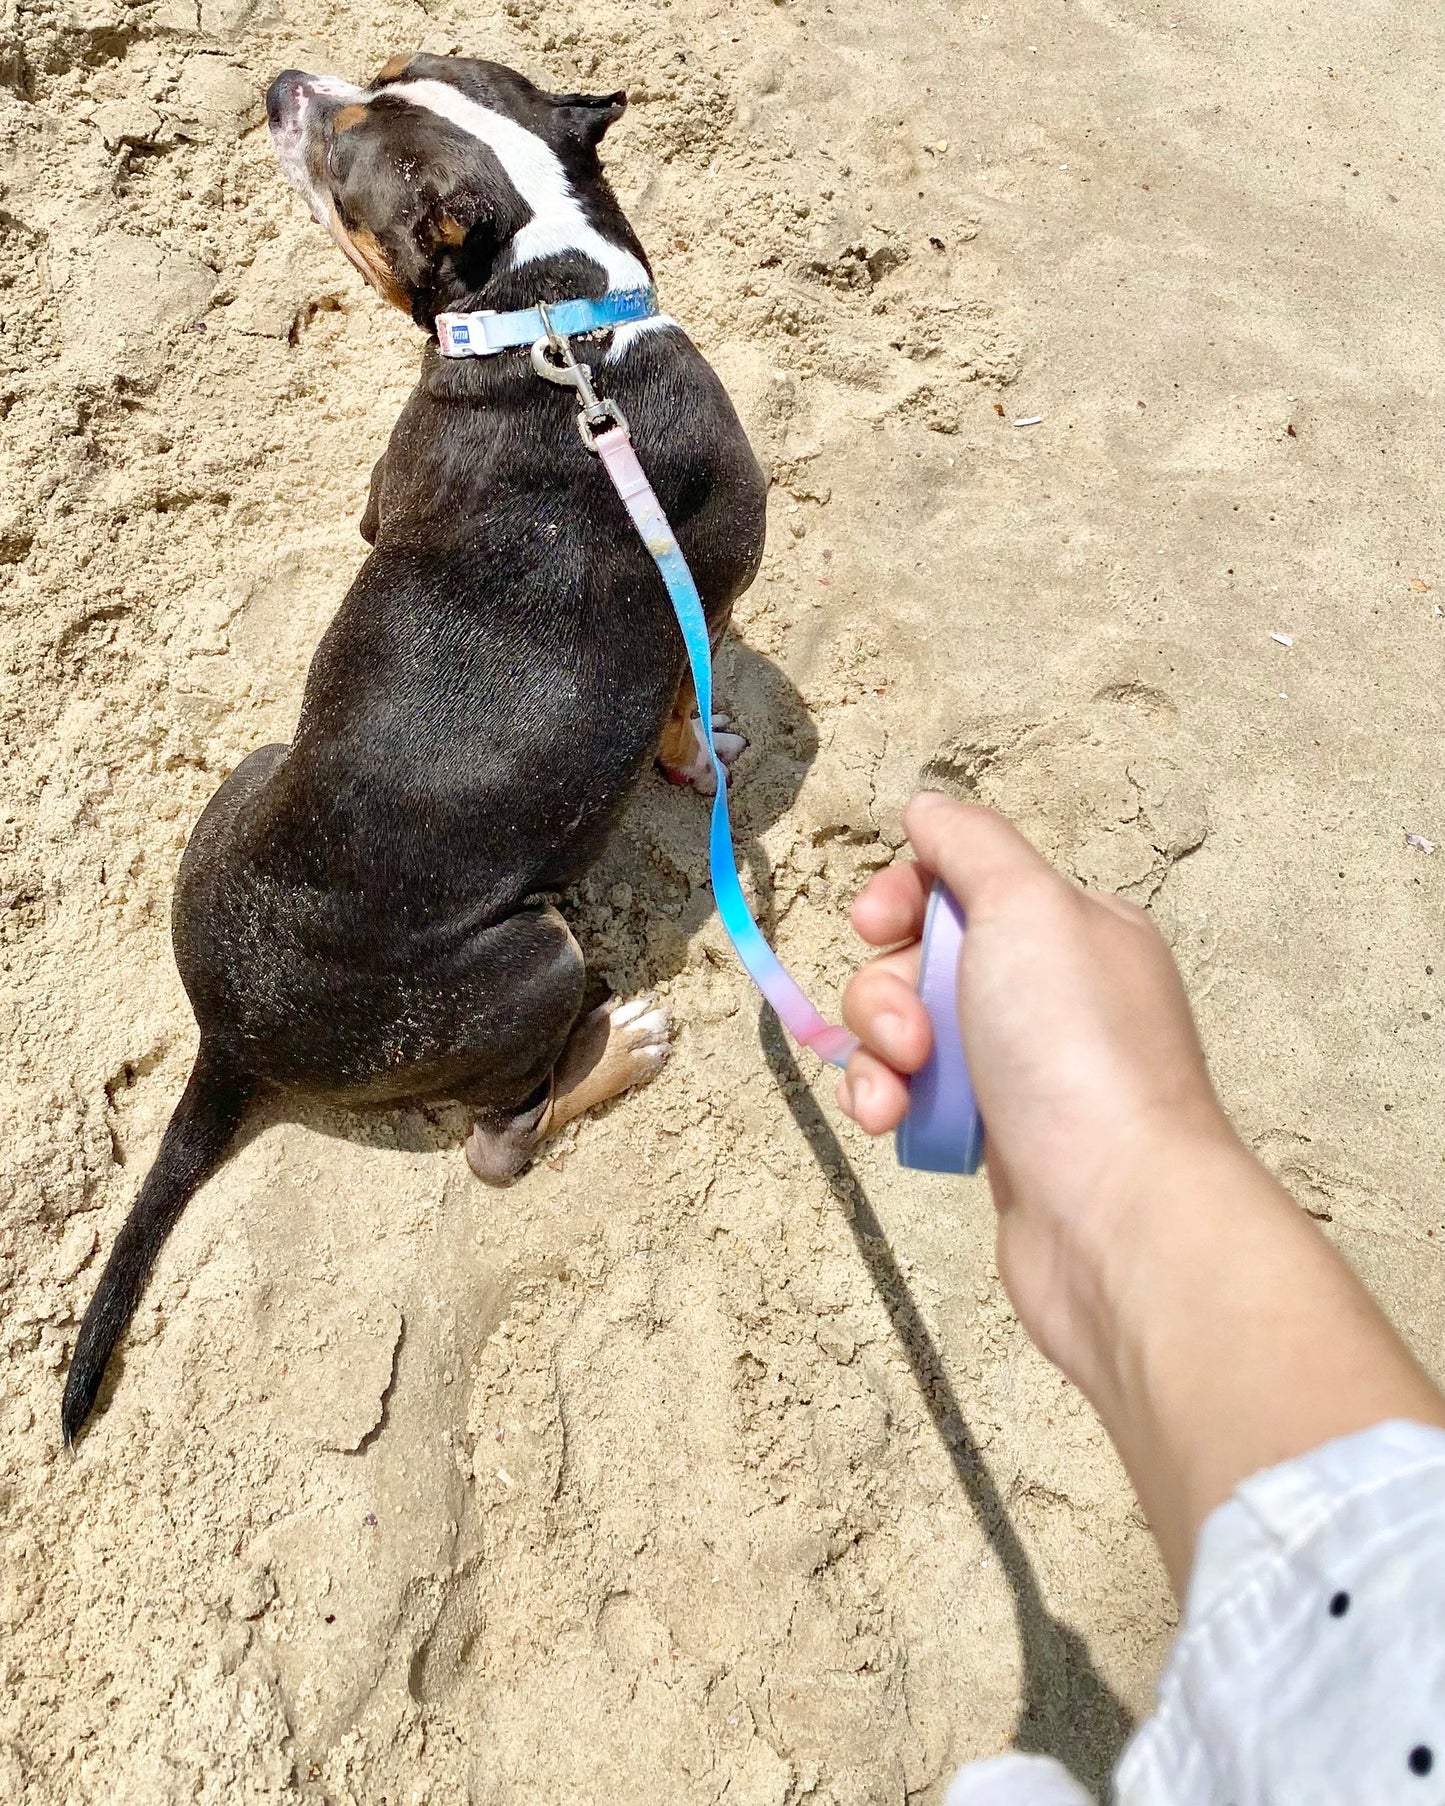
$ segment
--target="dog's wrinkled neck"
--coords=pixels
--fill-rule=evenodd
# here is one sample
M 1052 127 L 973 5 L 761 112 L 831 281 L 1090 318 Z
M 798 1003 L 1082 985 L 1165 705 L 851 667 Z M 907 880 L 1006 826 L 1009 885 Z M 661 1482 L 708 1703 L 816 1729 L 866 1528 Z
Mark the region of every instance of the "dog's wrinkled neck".
M 498 258 L 487 281 L 479 286 L 441 285 L 429 293 L 426 304 L 414 306 L 413 317 L 432 337 L 423 362 L 423 384 L 432 397 L 450 402 L 487 401 L 517 382 L 533 382 L 526 349 L 515 349 L 487 358 L 452 358 L 439 355 L 435 339 L 435 315 L 441 312 L 510 311 L 579 298 L 599 299 L 613 286 L 607 268 L 588 252 L 571 247 L 517 265 L 505 249 Z M 651 282 L 651 268 L 637 239 L 608 190 L 613 217 L 607 226 L 618 234 L 613 243 L 639 265 L 645 282 Z
M 510 311 L 575 299 L 598 299 L 619 285 L 609 279 L 609 273 L 588 253 L 570 247 L 518 267 L 502 262 L 483 286 L 468 291 L 458 302 L 448 303 L 448 311 Z M 637 256 L 638 274 L 636 282 L 627 286 L 645 287 L 651 280 L 651 269 L 644 258 Z

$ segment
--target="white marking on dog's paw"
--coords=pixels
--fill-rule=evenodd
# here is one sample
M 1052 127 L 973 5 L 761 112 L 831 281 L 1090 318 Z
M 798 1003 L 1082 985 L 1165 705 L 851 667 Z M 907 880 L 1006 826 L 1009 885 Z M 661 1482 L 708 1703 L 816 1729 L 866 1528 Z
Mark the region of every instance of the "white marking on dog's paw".
M 646 994 L 640 994 L 632 998 L 624 999 L 614 996 L 600 1006 L 600 1013 L 611 1018 L 613 1027 L 620 1028 L 645 1014 L 652 1007 L 652 998 Z
M 578 1025 L 557 1067 L 554 1121 L 560 1124 L 595 1104 L 654 1077 L 670 1054 L 672 1026 L 670 1011 L 651 996 L 646 994 L 627 999 L 609 998 Z
M 598 1012 L 608 1018 L 607 1059 L 619 1058 L 642 1065 L 637 1077 L 654 1072 L 667 1058 L 671 1049 L 672 1022 L 669 1009 L 647 993 L 625 1000 L 612 998 Z
M 613 996 L 578 1022 L 554 1070 L 551 1098 L 501 1127 L 476 1123 L 466 1144 L 467 1161 L 476 1176 L 493 1185 L 509 1185 L 532 1159 L 538 1146 L 550 1135 L 600 1103 L 654 1078 L 671 1054 L 672 1020 L 668 1007 L 649 994 L 624 999 Z

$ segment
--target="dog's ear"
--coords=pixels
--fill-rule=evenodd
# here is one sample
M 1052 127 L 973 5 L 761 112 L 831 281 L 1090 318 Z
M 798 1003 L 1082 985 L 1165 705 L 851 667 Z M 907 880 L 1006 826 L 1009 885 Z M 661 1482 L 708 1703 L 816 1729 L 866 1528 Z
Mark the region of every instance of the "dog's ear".
M 466 285 L 480 287 L 489 279 L 496 258 L 516 222 L 510 218 L 503 221 L 492 208 L 478 205 L 476 196 L 462 192 L 436 200 L 418 229 L 418 238 L 435 272 L 439 262 L 444 259 Z
M 626 108 L 627 98 L 625 91 L 620 90 L 605 96 L 579 93 L 547 96 L 555 112 L 559 132 L 562 138 L 594 152 L 608 128 L 621 117 Z
M 515 196 L 494 195 L 471 183 L 459 182 L 425 195 L 425 209 L 412 230 L 410 248 L 415 259 L 408 274 L 412 318 L 425 330 L 431 330 L 437 310 L 457 304 L 457 296 L 481 290 L 491 277 L 497 259 L 512 233 L 520 227 L 526 211 L 519 218 L 506 202 L 515 207 Z

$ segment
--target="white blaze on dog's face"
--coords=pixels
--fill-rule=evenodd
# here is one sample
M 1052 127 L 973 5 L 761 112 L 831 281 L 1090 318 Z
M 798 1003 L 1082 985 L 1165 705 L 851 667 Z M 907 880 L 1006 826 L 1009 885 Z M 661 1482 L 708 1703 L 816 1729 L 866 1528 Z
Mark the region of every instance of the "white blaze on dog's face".
M 550 95 L 502 65 L 424 55 L 392 60 L 367 90 L 333 78 L 288 71 L 277 78 L 266 95 L 271 132 L 283 171 L 350 260 L 388 300 L 422 320 L 482 287 L 494 271 L 570 251 L 601 265 L 609 288 L 641 286 L 650 279 L 642 260 L 617 239 L 632 239 L 601 174 L 596 145 L 625 106 L 625 95 Z

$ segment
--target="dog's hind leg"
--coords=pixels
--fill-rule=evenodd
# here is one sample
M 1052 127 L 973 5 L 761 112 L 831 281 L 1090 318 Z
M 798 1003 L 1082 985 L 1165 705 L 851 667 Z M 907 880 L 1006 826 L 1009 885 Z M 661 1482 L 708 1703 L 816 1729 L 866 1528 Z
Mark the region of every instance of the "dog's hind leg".
M 665 1006 L 646 994 L 628 999 L 612 998 L 578 1022 L 554 1071 L 551 1107 L 540 1126 L 542 1136 L 551 1134 L 604 1101 L 654 1077 L 670 1053 L 671 1017 Z
M 622 1000 L 614 997 L 577 1022 L 541 1094 L 509 1118 L 479 1118 L 466 1144 L 467 1159 L 476 1176 L 492 1184 L 508 1184 L 529 1164 L 541 1142 L 573 1120 L 606 1100 L 655 1077 L 670 1052 L 671 1021 L 667 1010 L 649 996 Z
M 703 795 L 712 795 L 717 785 L 712 765 L 701 730 L 696 692 L 690 672 L 685 672 L 678 689 L 671 712 L 664 726 L 656 757 L 660 769 L 669 782 L 680 785 L 693 785 Z M 715 744 L 724 769 L 729 771 L 748 743 L 745 737 L 732 731 L 729 716 L 715 709 L 712 716 Z
M 531 901 L 458 947 L 446 968 L 434 967 L 378 1000 L 366 989 L 332 1012 L 325 1070 L 306 1071 L 298 1062 L 283 1076 L 297 1088 L 342 1102 L 379 1103 L 426 1098 L 459 1100 L 476 1111 L 476 1125 L 466 1147 L 470 1165 L 487 1182 L 506 1185 L 523 1170 L 544 1138 L 595 1105 L 652 1077 L 666 1058 L 670 1036 L 667 1014 L 647 998 L 611 1002 L 585 1016 L 579 1015 L 586 979 L 584 954 L 559 910 L 549 904 Z

